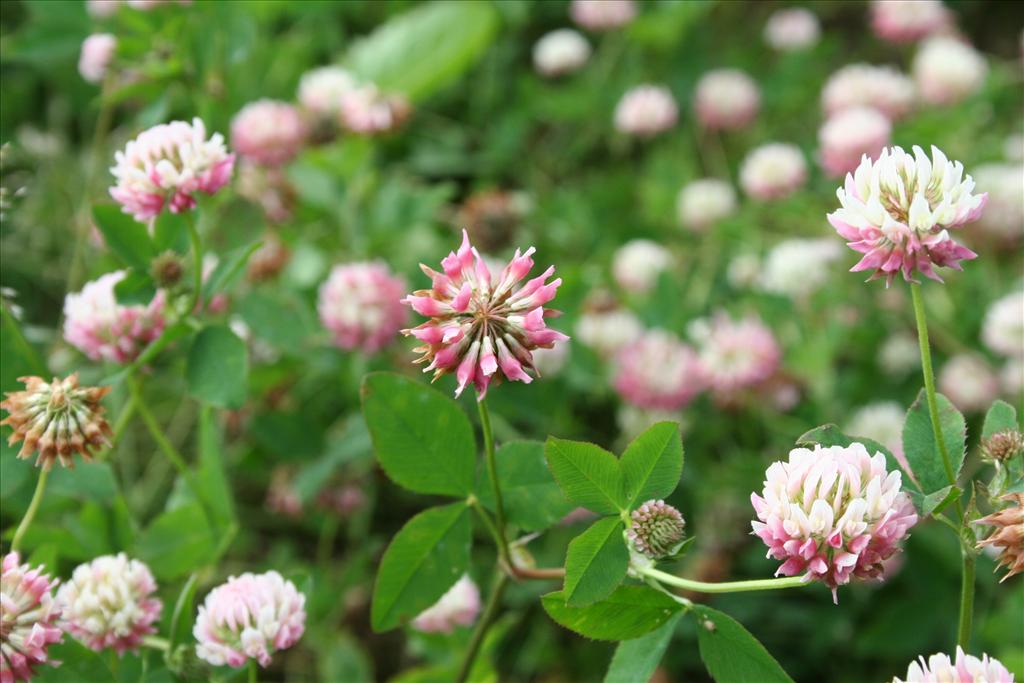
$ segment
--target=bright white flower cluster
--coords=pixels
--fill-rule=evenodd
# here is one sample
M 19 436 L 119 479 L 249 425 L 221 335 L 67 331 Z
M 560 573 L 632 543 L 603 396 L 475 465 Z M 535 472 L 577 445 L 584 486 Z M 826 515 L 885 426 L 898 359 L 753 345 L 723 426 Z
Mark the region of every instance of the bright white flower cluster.
M 671 253 L 659 243 L 645 239 L 636 239 L 628 242 L 615 252 L 612 263 L 612 274 L 618 284 L 626 290 L 638 294 L 646 293 L 653 288 L 662 272 L 671 267 L 673 259 Z
M 871 20 L 874 31 L 880 38 L 897 43 L 913 42 L 929 35 L 948 30 L 952 25 L 952 16 L 941 0 L 873 0 L 871 7 Z
M 586 39 L 577 31 L 570 29 L 559 29 L 548 33 L 538 40 L 533 49 L 533 60 L 536 70 L 542 75 L 549 77 L 555 77 L 575 72 L 584 66 L 590 57 L 591 49 Z
M 967 656 L 958 645 L 954 660 L 944 653 L 932 654 L 927 661 L 923 656 L 909 665 L 905 680 L 895 676 L 892 683 L 1013 683 L 1014 677 L 1001 662 L 984 654 L 980 659 L 972 655 Z
M 829 117 L 819 130 L 819 160 L 823 169 L 831 176 L 837 177 L 856 169 L 865 155 L 872 159 L 877 158 L 890 140 L 892 125 L 889 119 L 877 109 L 866 107 L 853 107 L 842 110 L 833 116 Z
M 613 308 L 615 309 L 585 312 L 578 321 L 575 330 L 576 336 L 582 344 L 592 348 L 601 356 L 605 358 L 613 357 L 622 349 L 638 339 L 643 332 L 643 326 L 637 317 L 627 309 Z
M 916 85 L 922 99 L 929 104 L 948 105 L 957 103 L 980 90 L 987 76 L 988 66 L 984 57 L 970 45 L 953 38 L 941 36 L 928 39 L 921 47 L 913 59 L 912 71 Z
M 148 567 L 144 563 L 120 554 L 99 557 L 75 568 L 70 581 L 61 586 L 56 599 L 62 608 L 62 627 L 86 646 L 96 651 L 112 648 L 119 654 L 139 648 L 144 636 L 157 632 L 153 624 L 160 618 L 162 602 L 154 596 L 157 585 Z
M 803 8 L 789 8 L 774 12 L 769 18 L 765 25 L 764 36 L 766 43 L 773 48 L 780 51 L 797 51 L 811 47 L 817 43 L 820 37 L 820 25 L 815 13 Z
M 698 81 L 694 97 L 694 106 L 698 119 L 703 126 L 709 129 L 728 130 L 736 130 L 744 128 L 757 116 L 760 106 L 760 93 L 755 81 L 742 71 L 735 69 L 717 69 L 707 73 Z
M 916 94 L 913 80 L 909 76 L 890 66 L 878 66 L 861 63 L 855 63 L 843 67 L 830 76 L 822 91 L 821 97 L 822 107 L 826 114 L 830 116 L 849 108 L 865 106 L 876 109 L 892 120 L 901 118 L 910 112 L 913 107 Z
M 468 575 L 463 575 L 435 604 L 417 616 L 411 623 L 412 627 L 422 632 L 431 633 L 450 633 L 458 626 L 469 626 L 473 624 L 480 610 L 480 595 L 478 587 Z
M 808 239 L 796 238 L 781 242 L 771 249 L 765 258 L 761 268 L 758 283 L 763 290 L 798 300 L 805 299 L 819 289 L 827 280 L 831 272 L 831 263 L 838 259 L 841 254 L 841 247 L 833 239 Z
M 794 145 L 785 143 L 767 143 L 752 150 L 744 159 L 740 168 L 740 185 L 749 196 L 761 200 L 776 200 L 788 196 L 800 188 L 807 179 L 807 165 L 801 150 Z
M 650 137 L 674 127 L 678 118 L 678 107 L 670 91 L 662 86 L 645 84 L 633 88 L 623 95 L 615 110 L 614 121 L 616 129 L 623 133 L 640 137 Z
M 1004 296 L 993 303 L 986 314 L 982 330 L 982 339 L 986 346 L 994 352 L 1010 358 L 1024 358 L 1024 289 Z
M 110 63 L 113 59 L 117 45 L 116 37 L 112 34 L 107 33 L 91 34 L 83 41 L 78 64 L 78 69 L 83 79 L 91 83 L 97 83 L 102 81 L 107 72 Z
M 989 197 L 984 214 L 978 219 L 978 227 L 994 238 L 1009 241 L 1020 241 L 1024 236 L 1024 164 L 1017 163 L 993 163 L 980 165 L 974 169 L 972 174 L 977 184 L 978 189 L 987 193 Z
M 198 657 L 215 666 L 227 665 L 237 668 L 244 666 L 249 659 L 254 659 L 264 668 L 271 663 L 272 655 L 295 644 L 303 634 L 305 623 L 305 596 L 299 592 L 291 581 L 285 580 L 276 570 L 260 574 L 244 573 L 213 589 L 200 607 L 192 632 L 197 641 L 196 652 Z
M 703 231 L 713 224 L 735 212 L 737 204 L 736 193 L 731 184 L 723 180 L 712 178 L 706 178 L 690 182 L 681 189 L 677 198 L 677 216 L 682 225 L 695 231 Z
M 325 116 L 337 114 L 341 106 L 341 100 L 358 86 L 358 81 L 349 71 L 337 66 L 324 66 L 312 70 L 306 73 L 301 77 L 297 95 L 298 101 L 304 109 L 318 116 Z

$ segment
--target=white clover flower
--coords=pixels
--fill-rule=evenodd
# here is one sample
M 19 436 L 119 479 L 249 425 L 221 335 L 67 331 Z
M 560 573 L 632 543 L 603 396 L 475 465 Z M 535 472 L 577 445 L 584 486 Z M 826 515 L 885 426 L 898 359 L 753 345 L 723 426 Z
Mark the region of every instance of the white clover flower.
M 839 258 L 841 251 L 839 245 L 832 239 L 802 239 L 798 238 L 780 242 L 766 255 L 759 280 L 760 288 L 769 292 L 782 295 L 796 300 L 805 299 L 819 289 L 827 280 L 831 272 L 830 264 Z
M 607 31 L 624 26 L 634 19 L 637 11 L 634 0 L 572 0 L 570 7 L 570 15 L 573 21 L 580 26 L 592 31 Z
M 872 0 L 871 9 L 871 20 L 874 31 L 880 38 L 896 43 L 912 42 L 933 34 L 949 30 L 953 24 L 951 14 L 941 0 Z
M 794 145 L 783 143 L 768 143 L 755 148 L 744 159 L 740 168 L 740 185 L 749 196 L 761 200 L 777 200 L 790 195 L 803 185 L 807 177 L 807 165 L 801 150 Z
M 731 184 L 723 180 L 712 178 L 706 178 L 693 181 L 684 186 L 678 194 L 676 207 L 678 219 L 682 225 L 695 231 L 703 231 L 713 224 L 735 212 L 737 205 L 736 193 Z
M 919 93 L 924 101 L 931 104 L 947 105 L 957 103 L 980 90 L 987 76 L 988 66 L 985 57 L 970 45 L 949 37 L 941 36 L 929 39 L 923 44 L 914 58 L 912 71 Z
M 350 72 L 338 66 L 331 66 L 318 67 L 306 73 L 301 77 L 297 95 L 299 103 L 308 111 L 321 116 L 336 114 L 340 109 L 342 100 L 345 95 L 358 87 L 358 81 Z
M 989 308 L 984 320 L 981 337 L 986 346 L 994 352 L 1009 358 L 1024 358 L 1024 289 L 1007 295 L 994 302 Z
M 781 51 L 797 51 L 811 47 L 819 41 L 820 35 L 820 24 L 815 14 L 804 8 L 791 8 L 775 11 L 769 18 L 765 25 L 764 34 L 765 42 L 774 49 Z
M 992 163 L 980 165 L 972 173 L 979 190 L 987 193 L 989 198 L 985 211 L 978 221 L 978 227 L 993 237 L 1009 241 L 1024 238 L 1024 164 L 1018 163 Z
M 581 316 L 575 328 L 575 335 L 581 343 L 594 349 L 601 357 L 608 358 L 614 356 L 622 349 L 638 339 L 643 332 L 643 327 L 639 319 L 631 312 L 625 309 L 614 309 L 586 312 Z
M 623 95 L 616 108 L 614 115 L 614 122 L 616 129 L 623 133 L 644 138 L 651 137 L 672 128 L 678 120 L 678 107 L 670 91 L 662 86 L 644 84 L 631 89 Z
M 878 110 L 870 107 L 854 107 L 840 111 L 827 119 L 818 132 L 820 164 L 828 175 L 838 177 L 855 170 L 865 155 L 875 160 L 890 141 L 892 125 L 889 119 Z
M 479 589 L 468 575 L 463 575 L 435 604 L 417 616 L 411 623 L 414 629 L 428 633 L 450 633 L 458 626 L 469 626 L 474 623 L 481 607 Z
M 909 76 L 890 66 L 878 66 L 861 63 L 856 63 L 845 66 L 830 76 L 821 94 L 822 108 L 829 117 L 843 110 L 858 107 L 871 107 L 881 112 L 892 120 L 902 118 L 913 109 L 916 94 L 914 82 Z
M 987 362 L 980 355 L 972 353 L 962 353 L 954 356 L 945 363 L 938 375 L 937 382 L 940 391 L 962 412 L 981 412 L 987 409 L 999 394 L 999 380 Z
M 920 366 L 920 355 L 918 341 L 914 336 L 906 333 L 895 333 L 886 339 L 879 352 L 879 361 L 881 368 L 890 374 L 898 376 L 906 375 Z
M 947 655 L 942 653 L 932 654 L 926 662 L 923 656 L 909 665 L 905 680 L 898 677 L 893 677 L 893 683 L 1013 683 L 1014 677 L 1001 662 L 984 654 L 979 658 L 964 653 L 958 645 L 954 661 Z
M 533 62 L 536 69 L 540 74 L 549 77 L 559 76 L 575 72 L 584 66 L 590 57 L 591 49 L 586 39 L 578 32 L 571 29 L 559 29 L 548 33 L 538 40 L 533 49 Z
M 615 252 L 612 264 L 612 273 L 617 283 L 628 291 L 639 294 L 648 292 L 653 288 L 662 272 L 671 267 L 673 261 L 671 253 L 659 243 L 645 239 L 636 239 L 626 243 Z
M 694 107 L 699 121 L 706 128 L 714 130 L 736 130 L 744 128 L 754 120 L 760 110 L 760 92 L 756 83 L 748 74 L 736 69 L 715 69 L 703 75 L 697 83 L 694 98 Z
M 91 83 L 97 83 L 103 80 L 110 64 L 114 57 L 117 45 L 117 39 L 113 34 L 105 33 L 89 35 L 82 44 L 78 66 L 79 72 L 84 79 Z

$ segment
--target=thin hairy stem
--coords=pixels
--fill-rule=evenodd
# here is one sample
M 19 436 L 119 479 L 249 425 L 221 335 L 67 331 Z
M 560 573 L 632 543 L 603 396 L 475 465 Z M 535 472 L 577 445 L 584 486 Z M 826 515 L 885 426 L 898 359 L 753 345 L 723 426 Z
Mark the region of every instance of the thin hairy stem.
M 970 642 L 973 618 L 974 589 L 975 579 L 975 556 L 973 550 L 965 547 L 962 551 L 962 573 L 957 642 L 966 652 Z
M 486 400 L 481 399 L 477 402 L 485 446 L 485 456 L 488 474 L 493 490 L 495 503 L 496 531 L 496 540 L 501 561 L 512 567 L 505 530 L 505 518 L 502 494 L 497 474 L 494 444 L 490 418 Z
M 498 611 L 503 594 L 508 581 L 507 575 L 499 569 L 495 573 L 495 577 L 492 588 L 483 612 L 473 632 L 470 643 L 466 650 L 456 678 L 457 683 L 464 683 L 468 678 L 488 630 Z

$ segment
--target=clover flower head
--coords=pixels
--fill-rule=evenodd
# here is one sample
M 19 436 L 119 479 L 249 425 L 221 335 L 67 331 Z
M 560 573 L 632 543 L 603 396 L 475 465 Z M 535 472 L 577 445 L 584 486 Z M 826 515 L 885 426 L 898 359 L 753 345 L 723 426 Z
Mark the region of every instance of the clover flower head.
M 882 579 L 885 573 L 884 562 L 899 550 L 899 543 L 918 520 L 909 496 L 901 490 L 901 472 L 887 472 L 885 457 L 881 452 L 871 456 L 863 445 L 856 442 L 846 446 L 798 448 L 790 452 L 788 461 L 775 462 L 767 469 L 762 495 L 752 493 L 751 500 L 759 521 L 752 521 L 752 531 L 768 545 L 768 556 L 784 561 L 775 574 L 788 576 L 803 575 L 806 581 L 821 581 L 831 588 L 837 602 L 837 587 L 846 584 L 852 579 Z
M 31 681 L 36 666 L 49 662 L 47 651 L 50 645 L 62 641 L 62 633 L 57 624 L 61 612 L 52 596 L 52 589 L 59 583 L 43 573 L 43 567 L 34 567 L 21 563 L 17 551 L 4 555 L 0 564 L 0 682 Z
M 702 232 L 719 221 L 735 213 L 737 206 L 736 192 L 728 181 L 715 178 L 705 178 L 692 181 L 684 186 L 678 194 L 676 206 L 679 222 L 684 226 L 696 232 Z
M 88 647 L 96 651 L 112 648 L 120 655 L 129 650 L 137 651 L 145 636 L 157 632 L 153 625 L 160 617 L 163 603 L 154 596 L 157 585 L 148 567 L 144 563 L 120 554 L 99 557 L 74 569 L 71 580 L 60 587 L 56 597 L 62 611 L 61 624 L 66 631 Z
M 24 391 L 8 392 L 0 405 L 9 414 L 0 424 L 8 425 L 14 430 L 9 439 L 9 446 L 19 441 L 24 442 L 17 458 L 30 458 L 33 452 L 38 452 L 36 464 L 48 471 L 58 457 L 63 467 L 74 468 L 73 454 L 78 453 L 87 461 L 91 461 L 92 451 L 108 443 L 112 430 L 103 416 L 104 410 L 100 400 L 110 391 L 111 387 L 80 387 L 77 372 L 62 380 L 56 378 L 50 383 L 36 376 L 18 378 L 26 387 Z
M 450 633 L 458 626 L 469 626 L 474 623 L 481 608 L 479 588 L 467 574 L 462 576 L 435 604 L 417 616 L 411 623 L 413 628 L 424 633 Z
M 294 645 L 303 635 L 305 624 L 305 597 L 292 582 L 285 579 L 275 570 L 260 574 L 245 573 L 237 577 L 233 576 L 210 592 L 200 609 L 192 632 L 197 641 L 196 653 L 199 658 L 215 666 L 225 665 L 240 669 L 250 659 L 254 659 L 264 668 L 271 663 L 272 655 Z
M 394 275 L 384 262 L 372 262 L 358 262 L 338 265 L 333 268 L 329 277 L 320 287 L 317 307 L 322 323 L 332 334 L 334 342 L 338 347 L 347 350 L 359 349 L 366 353 L 374 353 L 389 344 L 400 331 L 407 318 L 407 312 L 400 299 L 407 289 L 403 279 Z
M 825 238 L 819 239 L 809 239 L 793 238 L 779 243 L 772 248 L 766 256 L 763 264 L 759 265 L 756 280 L 760 289 L 796 300 L 805 300 L 825 284 L 831 272 L 830 264 L 841 256 L 841 247 L 833 240 Z
M 652 559 L 659 559 L 673 554 L 683 542 L 685 533 L 685 522 L 679 510 L 661 500 L 648 500 L 631 513 L 631 524 L 627 533 L 629 540 L 636 551 Z
M 803 50 L 811 47 L 819 41 L 820 35 L 820 24 L 815 14 L 804 8 L 788 8 L 774 12 L 765 24 L 764 33 L 765 42 L 775 50 L 786 52 Z
M 338 66 L 322 66 L 314 69 L 306 73 L 301 77 L 297 95 L 300 105 L 309 112 L 318 116 L 336 115 L 340 109 L 342 100 L 346 94 L 358 87 L 358 81 L 350 72 Z
M 903 453 L 902 442 L 902 433 L 906 412 L 905 408 L 895 401 L 877 401 L 863 406 L 855 411 L 846 424 L 845 433 L 858 437 L 868 438 L 885 446 L 895 457 L 905 472 L 911 471 Z
M 802 152 L 796 145 L 782 143 L 768 143 L 754 149 L 744 159 L 740 168 L 740 185 L 749 196 L 759 200 L 777 200 L 788 196 L 803 186 L 807 177 L 807 165 Z
M 285 102 L 267 99 L 260 99 L 244 106 L 231 120 L 231 141 L 234 148 L 240 155 L 256 163 L 266 166 L 281 166 L 295 157 L 301 149 L 307 138 L 308 130 L 300 112 L 295 106 Z
M 949 30 L 952 26 L 952 16 L 941 0 L 873 0 L 871 6 L 871 24 L 876 36 L 894 43 L 914 42 L 924 37 Z
M 654 287 L 661 273 L 670 267 L 673 259 L 668 249 L 655 241 L 644 239 L 636 239 L 628 242 L 617 250 L 613 256 L 612 273 L 617 283 L 626 290 L 638 294 L 646 293 Z
M 969 44 L 952 37 L 940 36 L 928 39 L 920 48 L 913 60 L 912 72 L 920 96 L 927 103 L 935 105 L 949 105 L 958 103 L 980 90 L 984 83 L 988 70 L 988 65 L 984 56 Z
M 1007 571 L 1000 581 L 1004 581 L 1014 575 L 1024 572 L 1024 493 L 1010 493 L 1001 499 L 1008 502 L 1006 507 L 976 521 L 976 525 L 993 527 L 991 533 L 983 540 L 978 543 L 979 548 L 988 547 L 1001 548 L 997 566 L 1004 566 Z M 1019 441 L 1020 435 L 1018 431 L 1017 436 Z
M 916 92 L 913 80 L 905 74 L 890 66 L 878 66 L 861 63 L 854 63 L 843 67 L 830 76 L 821 93 L 822 108 L 828 116 L 832 116 L 843 110 L 858 107 L 869 107 L 879 111 L 891 120 L 896 120 L 905 116 L 913 109 Z
M 373 84 L 364 84 L 346 93 L 341 99 L 340 119 L 343 126 L 352 133 L 369 136 L 392 132 L 402 126 L 412 114 L 412 109 L 407 99 L 398 94 L 386 93 Z
M 890 140 L 892 125 L 889 119 L 877 109 L 862 106 L 844 109 L 829 117 L 819 130 L 819 160 L 822 167 L 829 176 L 838 177 L 854 170 L 865 156 L 877 159 Z
M 993 238 L 1011 243 L 1020 242 L 1024 236 L 1024 164 L 1019 161 L 1008 163 L 991 163 L 979 165 L 972 174 L 979 189 L 986 192 L 989 198 L 984 213 L 978 220 L 978 228 Z
M 570 16 L 576 24 L 586 29 L 597 32 L 612 30 L 623 26 L 631 22 L 635 17 L 637 11 L 634 0 L 572 0 L 570 7 Z
M 614 123 L 617 130 L 625 134 L 645 138 L 652 137 L 673 127 L 678 119 L 678 107 L 670 91 L 664 86 L 644 84 L 635 87 L 626 92 L 617 104 L 614 115 Z
M 604 358 L 614 357 L 620 350 L 637 340 L 643 333 L 643 327 L 639 319 L 630 310 L 619 308 L 602 310 L 586 311 L 580 316 L 575 329 L 575 334 L 581 343 L 593 349 Z
M 992 368 L 980 354 L 966 352 L 955 355 L 946 361 L 938 375 L 937 382 L 940 391 L 962 412 L 980 412 L 985 410 L 999 394 L 999 380 Z
M 985 205 L 988 194 L 974 194 L 974 181 L 959 161 L 951 161 L 933 145 L 931 159 L 916 145 L 911 155 L 899 147 L 885 148 L 876 162 L 865 155 L 855 172 L 847 174 L 844 186 L 836 191 L 842 208 L 828 215 L 828 220 L 840 235 L 848 240 L 848 246 L 865 255 L 850 271 L 873 271 L 871 279 L 885 276 L 887 285 L 900 273 L 907 281 L 913 281 L 916 272 L 941 282 L 933 266 L 947 266 L 961 271 L 960 261 L 975 258 L 976 254 L 953 240 L 948 231 L 979 219 Z
M 64 339 L 94 361 L 104 360 L 123 364 L 133 361 L 145 346 L 160 336 L 165 326 L 164 311 L 165 295 L 159 290 L 148 305 L 135 304 L 124 305 L 117 302 L 114 288 L 126 275 L 126 271 L 114 271 L 86 284 L 79 293 L 68 293 L 64 303 Z
M 682 342 L 675 334 L 662 330 L 650 330 L 620 351 L 616 359 L 614 386 L 616 390 L 625 401 L 640 408 L 673 411 L 678 410 L 689 403 L 705 386 L 698 359 L 693 349 Z
M 91 83 L 97 83 L 102 81 L 114 56 L 117 45 L 117 39 L 113 34 L 105 33 L 97 33 L 89 36 L 83 41 L 78 64 L 78 69 L 83 79 Z
M 984 654 L 980 659 L 974 656 L 965 654 L 958 645 L 954 661 L 948 655 L 941 653 L 931 655 L 926 662 L 923 656 L 909 665 L 905 680 L 893 677 L 893 683 L 1013 683 L 1014 677 L 1001 662 Z
M 758 114 L 760 107 L 760 93 L 756 82 L 744 72 L 736 69 L 717 69 L 707 73 L 698 81 L 694 98 L 694 105 L 698 120 L 706 128 L 714 130 L 739 130 L 749 125 Z
M 987 460 L 993 462 L 1002 462 L 1024 454 L 1024 435 L 1016 429 L 1005 429 L 994 433 L 981 441 L 982 456 Z
M 432 289 L 417 291 L 401 300 L 420 314 L 432 320 L 402 332 L 424 343 L 415 350 L 423 355 L 415 362 L 428 363 L 423 372 L 434 371 L 434 379 L 454 371 L 458 382 L 455 395 L 459 396 L 470 382 L 474 384 L 479 401 L 483 399 L 492 381 L 504 379 L 530 383 L 537 374 L 531 353 L 536 348 L 548 348 L 569 338 L 565 335 L 546 327 L 545 318 L 561 314 L 543 306 L 553 299 L 562 279 L 545 282 L 554 272 L 553 265 L 539 276 L 522 284 L 523 279 L 534 266 L 532 246 L 524 254 L 517 250 L 511 261 L 494 277 L 485 260 L 470 243 L 468 233 L 463 229 L 463 240 L 457 252 L 451 252 L 441 262 L 443 272 L 437 272 L 421 263 L 421 269 L 432 281 Z
M 533 48 L 533 62 L 536 69 L 542 76 L 553 77 L 569 74 L 577 71 L 584 66 L 591 56 L 591 48 L 585 37 L 575 30 L 563 28 L 549 32 L 540 38 Z
M 689 328 L 690 335 L 697 345 L 701 373 L 718 402 L 731 403 L 740 391 L 753 387 L 771 378 L 779 367 L 782 353 L 774 334 L 758 317 L 751 315 L 736 321 L 724 312 L 719 312 L 709 319 L 700 319 L 692 322 Z
M 213 195 L 230 180 L 235 160 L 234 155 L 227 152 L 222 134 L 215 133 L 207 140 L 205 127 L 201 119 L 195 117 L 191 124 L 181 121 L 157 125 L 143 132 L 115 155 L 115 166 L 110 169 L 117 182 L 110 190 L 110 195 L 122 205 L 124 212 L 132 215 L 137 221 L 146 222 L 155 217 L 166 207 L 174 214 L 194 208 L 196 201 L 194 195 L 199 192 Z

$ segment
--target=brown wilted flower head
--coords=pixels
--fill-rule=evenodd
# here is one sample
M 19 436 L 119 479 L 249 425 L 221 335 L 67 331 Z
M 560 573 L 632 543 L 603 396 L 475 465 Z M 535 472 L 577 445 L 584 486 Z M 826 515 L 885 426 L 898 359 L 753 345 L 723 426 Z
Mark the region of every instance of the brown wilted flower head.
M 978 543 L 979 548 L 989 546 L 1003 549 L 997 560 L 999 566 L 1005 565 L 1007 573 L 1002 577 L 1001 582 L 1014 575 L 1024 571 L 1024 493 L 1012 493 L 1001 498 L 1012 502 L 1009 506 L 976 521 L 975 524 L 994 527 L 992 533 L 985 539 Z
M 72 454 L 78 453 L 87 461 L 91 461 L 92 450 L 108 443 L 112 430 L 103 416 L 104 409 L 100 401 L 110 391 L 110 387 L 79 387 L 77 372 L 62 380 L 55 377 L 50 384 L 36 376 L 18 378 L 26 387 L 25 391 L 9 392 L 0 404 L 9 414 L 0 424 L 10 425 L 14 431 L 9 438 L 9 445 L 23 441 L 18 458 L 29 458 L 33 452 L 38 452 L 36 464 L 49 471 L 58 456 L 64 467 L 73 468 Z
M 1007 429 L 995 433 L 981 442 L 983 456 L 989 460 L 1001 462 L 1008 460 L 1024 452 L 1024 436 L 1020 431 L 1013 429 Z

